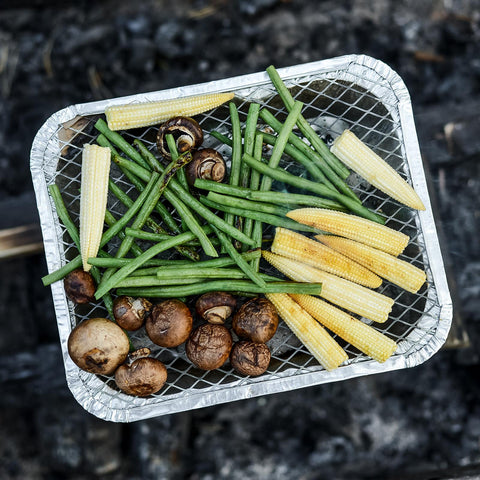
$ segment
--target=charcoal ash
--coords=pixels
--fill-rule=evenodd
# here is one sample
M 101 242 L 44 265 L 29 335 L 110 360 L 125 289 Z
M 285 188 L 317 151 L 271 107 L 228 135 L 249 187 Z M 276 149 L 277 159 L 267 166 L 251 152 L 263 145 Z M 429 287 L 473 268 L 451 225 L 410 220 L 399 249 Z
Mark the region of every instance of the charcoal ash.
M 0 443 L 0 476 L 4 478 L 118 478 L 261 479 L 322 478 L 407 478 L 407 474 L 479 463 L 478 378 L 480 327 L 478 302 L 480 279 L 478 241 L 478 110 L 480 81 L 478 1 L 420 2 L 412 0 L 376 2 L 328 0 L 312 7 L 311 1 L 258 0 L 242 2 L 180 0 L 175 2 L 105 2 L 94 7 L 84 2 L 0 10 L 0 200 L 15 200 L 32 189 L 28 166 L 29 149 L 36 131 L 51 114 L 67 105 L 207 81 L 262 70 L 271 63 L 279 67 L 351 53 L 364 53 L 384 61 L 401 75 L 411 94 L 422 154 L 431 169 L 433 189 L 438 201 L 438 221 L 448 234 L 445 247 L 453 265 L 463 315 L 473 347 L 460 351 L 442 352 L 415 369 L 303 389 L 148 420 L 121 427 L 95 419 L 78 405 L 66 386 L 50 292 L 38 281 L 47 271 L 41 255 L 2 263 L 0 335 L 2 375 L 1 379 L 2 431 L 15 433 Z

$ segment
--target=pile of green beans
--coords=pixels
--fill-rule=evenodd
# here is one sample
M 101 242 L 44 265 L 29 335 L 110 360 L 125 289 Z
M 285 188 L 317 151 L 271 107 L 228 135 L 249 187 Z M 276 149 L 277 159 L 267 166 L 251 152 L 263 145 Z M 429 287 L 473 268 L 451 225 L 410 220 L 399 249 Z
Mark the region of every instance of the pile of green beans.
M 308 234 L 323 233 L 317 229 L 299 223 L 285 216 L 290 209 L 305 205 L 349 212 L 383 223 L 383 217 L 365 207 L 344 180 L 350 172 L 335 157 L 302 115 L 303 103 L 294 99 L 273 66 L 266 69 L 287 111 L 285 122 L 279 121 L 268 109 L 255 102 L 250 102 L 244 126 L 240 121 L 238 106 L 233 101 L 228 104 L 232 129 L 229 136 L 213 130 L 209 135 L 231 147 L 230 175 L 226 183 L 197 179 L 192 190 L 186 181 L 184 167 L 193 158 L 191 153 L 178 154 L 173 136 L 166 135 L 171 158 L 167 166 L 138 138 L 131 144 L 119 133 L 110 130 L 102 118 L 96 121 L 97 143 L 111 150 L 112 160 L 138 192 L 132 197 L 111 179 L 109 183 L 109 190 L 127 210 L 118 220 L 108 209 L 105 215 L 106 230 L 103 235 L 98 257 L 89 259 L 97 285 L 95 298 L 104 300 L 107 309 L 112 316 L 112 290 L 118 295 L 130 295 L 162 298 L 195 295 L 214 290 L 226 290 L 248 294 L 273 293 L 320 293 L 321 285 L 290 282 L 261 273 L 260 268 L 263 226 L 270 225 L 287 228 Z M 52 184 L 49 189 L 59 217 L 75 245 L 79 248 L 78 230 L 67 211 L 58 187 Z M 50 285 L 82 265 L 79 254 L 64 266 L 42 278 L 44 285 Z M 297 176 L 280 168 L 285 155 L 302 166 L 308 178 Z M 104 249 L 115 236 L 121 242 L 113 254 Z M 182 258 L 162 259 L 160 254 L 171 251 Z M 269 158 L 263 158 L 264 144 L 272 146 Z M 270 132 L 259 130 L 259 119 L 271 128 Z M 284 191 L 272 190 L 280 181 Z M 295 132 L 297 126 L 309 145 Z

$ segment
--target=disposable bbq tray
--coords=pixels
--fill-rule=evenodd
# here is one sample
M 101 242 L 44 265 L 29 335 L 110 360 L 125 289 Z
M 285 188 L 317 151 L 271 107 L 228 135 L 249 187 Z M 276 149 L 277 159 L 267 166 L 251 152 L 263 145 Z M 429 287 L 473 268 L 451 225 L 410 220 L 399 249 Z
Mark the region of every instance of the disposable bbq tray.
M 361 55 L 350 55 L 277 70 L 296 99 L 304 103 L 303 114 L 327 142 L 348 127 L 385 159 L 415 188 L 426 207 L 426 211 L 416 212 L 387 197 L 354 174 L 347 180 L 366 206 L 381 212 L 388 217 L 388 224 L 410 236 L 411 241 L 401 257 L 427 271 L 427 282 L 417 294 L 411 294 L 385 281 L 379 291 L 395 299 L 395 304 L 387 322 L 372 325 L 398 343 L 397 352 L 386 362 L 381 365 L 337 337 L 349 356 L 348 361 L 331 373 L 322 368 L 282 321 L 274 338 L 269 343 L 273 357 L 267 372 L 256 378 L 238 375 L 227 361 L 223 367 L 209 372 L 197 369 L 187 360 L 183 347 L 163 349 L 152 344 L 142 329 L 131 335 L 134 346 L 150 346 L 153 355 L 164 362 L 168 371 L 167 383 L 158 393 L 145 398 L 127 396 L 116 387 L 113 378 L 86 373 L 72 363 L 67 351 L 67 339 L 73 327 L 87 317 L 108 315 L 101 303 L 78 307 L 67 299 L 61 280 L 51 286 L 67 382 L 75 398 L 89 412 L 108 421 L 127 422 L 268 394 L 280 392 L 419 365 L 436 353 L 446 340 L 452 317 L 452 307 L 417 139 L 409 94 L 401 78 L 385 64 L 373 58 Z M 233 91 L 242 122 L 246 119 L 249 102 L 257 102 L 267 107 L 280 118 L 284 118 L 286 111 L 266 73 L 260 72 L 212 82 L 67 107 L 52 115 L 40 129 L 34 140 L 31 152 L 31 169 L 44 240 L 45 254 L 49 272 L 56 270 L 78 254 L 77 250 L 59 219 L 48 191 L 49 184 L 57 183 L 74 222 L 78 224 L 81 153 L 84 143 L 94 143 L 98 132 L 92 127 L 107 106 L 181 97 L 205 93 Z M 205 132 L 205 145 L 229 151 L 208 133 L 213 129 L 227 134 L 231 131 L 227 104 L 196 117 Z M 121 132 L 128 141 L 139 138 L 155 152 L 156 127 Z M 113 164 L 111 175 L 121 188 L 134 195 L 134 189 Z M 108 207 L 116 217 L 124 211 L 119 202 L 109 197 Z M 298 165 L 286 157 L 281 166 L 298 170 Z

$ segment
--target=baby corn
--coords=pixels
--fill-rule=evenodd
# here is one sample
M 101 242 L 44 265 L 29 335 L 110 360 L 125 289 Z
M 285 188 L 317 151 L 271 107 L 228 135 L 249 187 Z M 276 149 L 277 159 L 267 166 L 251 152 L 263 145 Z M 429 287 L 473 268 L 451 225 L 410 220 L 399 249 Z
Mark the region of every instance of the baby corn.
M 110 172 L 111 156 L 110 149 L 92 144 L 84 144 L 82 155 L 81 179 L 79 232 L 80 238 L 80 251 L 82 259 L 83 269 L 88 272 L 92 266 L 88 262 L 88 258 L 96 256 L 98 252 L 102 235 L 107 201 L 109 172 Z
M 396 343 L 391 339 L 374 328 L 355 318 L 343 311 L 316 297 L 300 294 L 292 294 L 291 297 L 305 310 L 314 318 L 327 328 L 352 345 L 357 348 L 362 352 L 379 362 L 385 362 L 395 351 L 397 347 Z
M 340 237 L 327 235 L 317 235 L 316 238 L 323 243 L 340 252 L 359 263 L 370 269 L 381 277 L 391 282 L 412 293 L 416 293 L 426 281 L 426 275 L 424 271 L 409 263 L 379 250 L 352 240 Z
M 340 254 L 334 250 L 316 241 L 298 233 L 284 228 L 278 227 L 271 248 L 272 252 L 295 259 L 367 287 L 375 288 L 380 286 L 382 282 L 380 277 L 357 263 Z
M 375 291 L 310 266 L 293 259 L 285 257 L 266 251 L 262 251 L 262 255 L 265 260 L 286 276 L 291 279 L 298 282 L 321 283 L 322 287 L 321 292 L 319 296 L 340 307 L 374 321 L 380 323 L 386 322 L 394 304 L 394 300 L 387 296 Z
M 371 149 L 352 132 L 347 129 L 340 136 L 336 138 L 331 148 L 331 152 L 335 154 L 345 165 L 349 167 L 378 189 L 400 202 L 412 208 L 420 210 L 425 210 L 425 206 L 415 191 L 391 166 Z
M 373 221 L 354 215 L 327 209 L 319 208 L 300 208 L 288 212 L 286 216 L 300 223 L 366 244 L 396 256 L 403 252 L 409 241 L 409 237 L 403 233 Z
M 112 130 L 122 130 L 142 127 L 156 125 L 176 116 L 193 116 L 207 111 L 217 107 L 233 98 L 234 94 L 230 92 L 224 93 L 216 93 L 193 96 L 175 99 L 106 107 L 105 114 L 107 119 L 108 127 Z
M 277 310 L 278 314 L 282 318 L 292 331 L 326 370 L 330 371 L 336 368 L 342 363 L 348 359 L 347 354 L 322 326 L 287 294 L 277 293 L 279 294 L 266 294 L 267 299 L 271 301 Z

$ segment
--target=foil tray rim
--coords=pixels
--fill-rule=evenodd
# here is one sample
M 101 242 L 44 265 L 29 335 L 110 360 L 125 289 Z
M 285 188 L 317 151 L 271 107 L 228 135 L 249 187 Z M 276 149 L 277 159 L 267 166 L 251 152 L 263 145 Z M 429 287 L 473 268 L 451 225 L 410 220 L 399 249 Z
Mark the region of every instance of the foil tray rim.
M 102 399 L 87 395 L 78 374 L 78 369 L 68 356 L 67 341 L 71 328 L 69 307 L 61 282 L 56 282 L 51 287 L 68 387 L 78 402 L 90 413 L 105 420 L 119 422 L 129 422 L 177 412 L 279 392 L 416 366 L 424 362 L 436 353 L 446 341 L 453 316 L 452 305 L 442 257 L 430 203 L 413 116 L 411 101 L 407 88 L 401 77 L 385 63 L 370 56 L 352 54 L 277 69 L 282 78 L 287 79 L 304 75 L 319 75 L 346 68 L 350 63 L 367 67 L 382 75 L 389 83 L 398 101 L 397 108 L 404 139 L 406 159 L 411 170 L 415 188 L 424 193 L 427 210 L 418 214 L 429 257 L 436 260 L 430 265 L 437 289 L 440 309 L 437 325 L 428 342 L 408 356 L 396 355 L 382 364 L 370 360 L 348 364 L 332 372 L 313 370 L 293 376 L 286 375 L 246 384 L 235 382 L 231 388 L 211 391 L 198 390 L 180 399 L 169 399 L 161 403 L 139 402 L 125 409 L 125 401 L 111 403 L 106 407 Z M 62 256 L 56 240 L 53 213 L 51 209 L 45 176 L 42 167 L 48 143 L 54 135 L 59 125 L 76 117 L 103 113 L 107 106 L 144 101 L 166 99 L 212 92 L 241 90 L 269 81 L 268 74 L 264 71 L 213 81 L 98 101 L 71 105 L 52 114 L 38 131 L 33 141 L 30 156 L 30 166 L 43 237 L 48 271 L 55 271 L 60 265 Z

